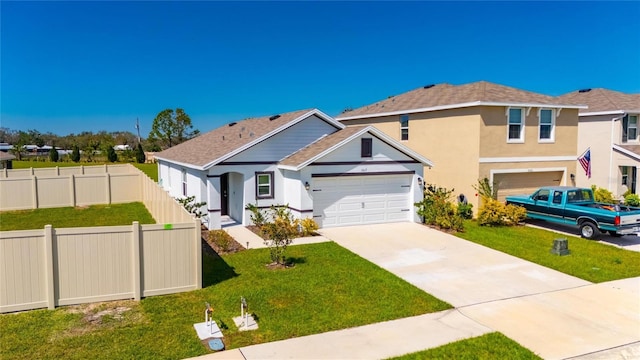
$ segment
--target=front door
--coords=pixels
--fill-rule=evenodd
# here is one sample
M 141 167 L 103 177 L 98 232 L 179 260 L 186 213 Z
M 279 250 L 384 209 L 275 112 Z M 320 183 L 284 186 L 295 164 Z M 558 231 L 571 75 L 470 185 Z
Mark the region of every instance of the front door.
M 221 215 L 228 215 L 228 204 L 229 194 L 228 177 L 228 173 L 224 173 L 226 174 L 221 175 L 220 181 L 221 189 Z

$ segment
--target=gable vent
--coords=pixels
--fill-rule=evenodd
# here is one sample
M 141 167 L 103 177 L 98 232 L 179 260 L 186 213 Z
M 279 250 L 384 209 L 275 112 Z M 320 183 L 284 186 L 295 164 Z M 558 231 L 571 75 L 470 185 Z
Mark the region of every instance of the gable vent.
M 581 89 L 577 92 L 582 93 L 586 93 L 591 91 L 593 89 L 589 88 L 585 88 L 587 89 Z
M 230 127 L 231 127 L 237 124 L 236 122 L 232 122 L 227 125 Z
M 430 84 L 422 87 L 424 88 L 422 89 L 427 89 L 431 88 L 435 86 L 435 84 Z
M 275 120 L 281 117 L 281 115 L 277 114 L 279 115 L 274 115 L 269 118 L 270 122 L 271 121 Z

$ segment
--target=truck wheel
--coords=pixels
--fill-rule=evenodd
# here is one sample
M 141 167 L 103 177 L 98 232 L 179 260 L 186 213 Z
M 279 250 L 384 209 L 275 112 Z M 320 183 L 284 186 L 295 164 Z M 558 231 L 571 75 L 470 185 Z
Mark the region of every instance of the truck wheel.
M 608 230 L 609 235 L 613 237 L 621 237 L 622 235 L 610 230 L 609 232 Z
M 598 230 L 597 226 L 593 223 L 589 221 L 586 221 L 580 224 L 580 232 L 582 237 L 588 239 L 594 239 Z

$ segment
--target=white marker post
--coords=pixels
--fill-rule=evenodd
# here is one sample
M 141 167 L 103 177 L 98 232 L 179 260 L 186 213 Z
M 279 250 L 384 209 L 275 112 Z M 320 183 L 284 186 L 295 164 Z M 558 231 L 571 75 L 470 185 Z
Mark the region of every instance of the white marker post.
M 243 324 L 242 324 L 246 330 L 248 327 L 248 306 L 245 298 L 243 297 L 241 297 L 241 317 L 243 320 Z
M 210 334 L 213 334 L 213 326 L 214 322 L 212 318 L 213 309 L 208 302 L 204 304 L 206 304 L 205 315 L 205 326 L 209 327 L 210 331 Z

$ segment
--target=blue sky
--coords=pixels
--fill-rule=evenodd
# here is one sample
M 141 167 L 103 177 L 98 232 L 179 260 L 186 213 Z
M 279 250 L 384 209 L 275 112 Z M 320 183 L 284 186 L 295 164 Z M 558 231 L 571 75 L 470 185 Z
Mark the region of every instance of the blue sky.
M 0 126 L 18 130 L 34 129 L 63 135 L 85 131 L 134 131 L 135 120 L 139 117 L 142 137 L 147 136 L 155 115 L 163 109 L 181 107 L 191 116 L 195 127 L 204 132 L 234 120 L 316 107 L 334 117 L 347 107 L 359 107 L 430 83 L 460 84 L 484 80 L 550 95 L 559 95 L 576 89 L 601 87 L 629 93 L 640 93 L 640 2 L 329 2 L 15 2 L 1 1 Z

